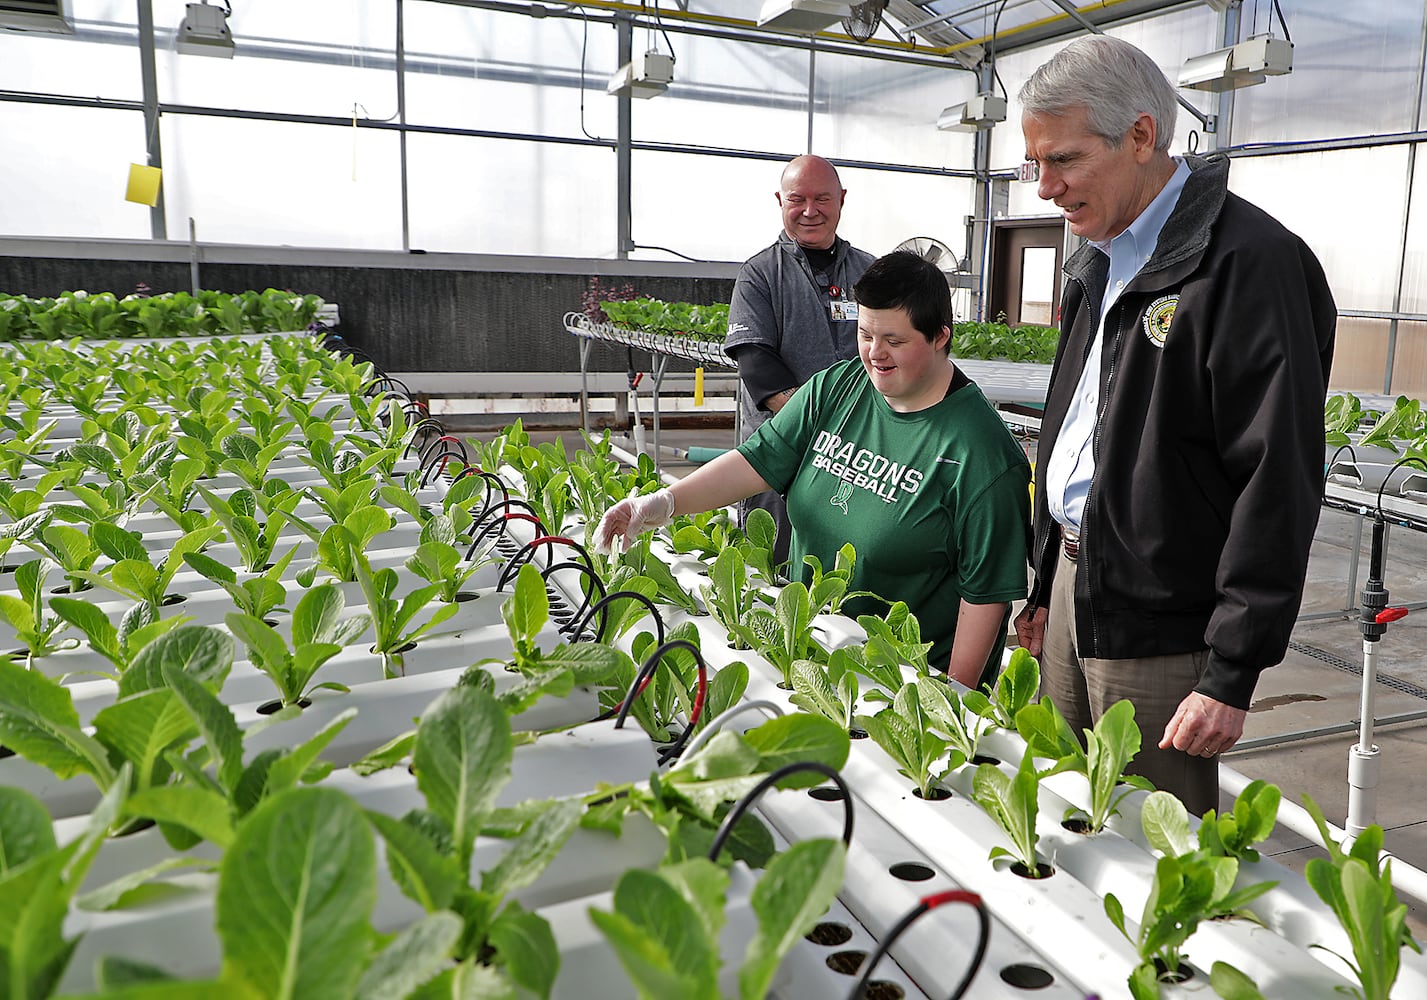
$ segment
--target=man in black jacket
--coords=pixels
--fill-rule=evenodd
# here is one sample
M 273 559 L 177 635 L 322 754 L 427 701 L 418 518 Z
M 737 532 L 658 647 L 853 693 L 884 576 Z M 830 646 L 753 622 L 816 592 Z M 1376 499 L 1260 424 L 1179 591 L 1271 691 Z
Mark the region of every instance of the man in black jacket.
M 1228 160 L 1168 154 L 1177 112 L 1174 91 L 1147 55 L 1117 38 L 1094 36 L 1077 41 L 1037 70 L 1020 92 L 1027 157 L 1040 167 L 1040 195 L 1059 206 L 1072 232 L 1088 241 L 1067 263 L 1059 347 L 1039 440 L 1032 595 L 1015 625 L 1022 645 L 1041 658 L 1042 686 L 1078 733 L 1122 697 L 1134 702 L 1144 746 L 1131 769 L 1179 796 L 1196 814 L 1218 805 L 1217 756 L 1238 741 L 1260 671 L 1282 660 L 1299 606 L 1322 490 L 1322 414 L 1337 315 L 1322 269 L 1307 246 L 1275 220 L 1227 190 Z

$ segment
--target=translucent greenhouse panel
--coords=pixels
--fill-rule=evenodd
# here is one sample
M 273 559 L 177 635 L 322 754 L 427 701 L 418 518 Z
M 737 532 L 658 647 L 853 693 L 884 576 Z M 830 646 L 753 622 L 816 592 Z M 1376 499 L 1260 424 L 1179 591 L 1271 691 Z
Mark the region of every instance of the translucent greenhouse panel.
M 973 182 L 968 179 L 850 168 L 842 171 L 844 185 L 849 192 L 840 233 L 860 248 L 876 255 L 888 253 L 903 241 L 916 236 L 932 237 L 946 244 L 961 259 L 965 249 L 965 217 L 973 212 Z
M 635 142 L 665 143 L 794 154 L 804 151 L 807 143 L 808 55 L 804 50 L 674 34 L 675 76 L 666 94 L 648 100 L 632 100 L 632 134 Z M 644 31 L 636 28 L 633 47 L 636 55 L 656 46 Z M 604 80 L 595 99 L 613 104 L 616 99 L 602 93 Z M 667 53 L 669 47 L 660 36 L 656 47 Z
M 0 103 L 0 136 L 23 137 L 23 155 L 0 156 L 0 191 L 6 192 L 0 206 L 0 233 L 27 236 L 149 239 L 151 232 L 149 207 L 124 200 L 130 162 L 145 163 L 144 117 L 138 112 L 7 103 Z
M 408 138 L 408 168 L 411 246 L 430 251 L 593 257 L 614 257 L 616 240 L 614 201 L 615 157 L 611 150 L 568 145 L 415 133 Z
M 1391 311 L 1398 276 L 1406 189 L 1406 146 L 1243 158 L 1234 159 L 1230 171 L 1230 189 L 1264 209 L 1305 240 L 1322 262 L 1339 309 Z M 1344 196 L 1350 197 L 1351 233 L 1346 228 L 1344 211 L 1325 211 L 1325 199 L 1335 192 L 1341 210 Z
M 1417 89 L 1422 77 L 1422 46 L 1424 3 L 1405 0 L 1297 0 L 1284 6 L 1294 47 L 1294 72 L 1235 92 L 1232 136 L 1234 144 L 1312 139 L 1406 131 L 1415 127 Z M 1263 3 L 1257 18 L 1258 30 L 1265 30 L 1270 4 Z M 1253 11 L 1246 4 L 1244 36 L 1249 34 Z M 1282 35 L 1275 18 L 1275 35 Z
M 1406 237 L 1402 287 L 1401 309 L 1405 312 L 1427 314 L 1427 145 L 1418 145 L 1416 156 L 1411 204 Z
M 1395 394 L 1405 394 L 1420 398 L 1427 396 L 1427 323 L 1400 321 L 1398 325 L 1394 353 L 1392 382 L 1390 391 Z
M 400 249 L 400 177 L 398 135 L 388 131 L 240 119 L 168 115 L 162 119 L 168 235 L 170 239 L 188 240 L 188 217 L 194 217 L 200 241 L 373 249 Z
M 779 162 L 715 156 L 634 150 L 632 157 L 632 235 L 637 244 L 663 247 L 699 260 L 743 261 L 773 242 L 782 230 L 781 215 L 775 198 L 783 165 Z M 641 259 L 671 260 L 667 254 L 652 251 L 636 254 Z M 854 195 L 849 191 L 848 205 L 854 205 Z
M 387 2 L 340 0 L 305 0 L 301 3 L 236 3 L 228 20 L 235 44 L 235 57 L 228 59 L 178 54 L 169 40 L 183 14 L 181 4 L 164 5 L 155 10 L 156 31 L 163 32 L 155 55 L 160 99 L 169 103 L 293 114 L 388 119 L 396 115 L 395 34 L 395 7 Z
M 1340 317 L 1337 325 L 1334 355 L 1328 388 L 1358 392 L 1381 393 L 1383 389 L 1386 370 L 1390 328 L 1390 321 L 1348 317 Z M 1402 340 L 1399 332 L 1398 350 L 1402 351 Z
M 605 84 L 615 69 L 616 39 L 612 26 L 558 17 L 539 18 L 441 3 L 406 3 L 407 121 L 412 123 L 530 134 L 580 136 L 585 129 L 589 134 L 614 138 L 616 126 L 616 101 L 605 94 Z
M 73 0 L 70 6 L 76 34 L 66 35 L 0 30 L 0 89 L 17 91 L 130 100 L 141 100 L 142 92 L 135 20 L 136 6 L 131 0 Z
M 950 68 L 940 69 L 818 52 L 815 62 L 815 96 L 812 150 L 828 157 L 969 170 L 973 168 L 974 137 L 969 133 L 937 131 L 936 122 L 942 109 L 976 95 L 975 74 Z

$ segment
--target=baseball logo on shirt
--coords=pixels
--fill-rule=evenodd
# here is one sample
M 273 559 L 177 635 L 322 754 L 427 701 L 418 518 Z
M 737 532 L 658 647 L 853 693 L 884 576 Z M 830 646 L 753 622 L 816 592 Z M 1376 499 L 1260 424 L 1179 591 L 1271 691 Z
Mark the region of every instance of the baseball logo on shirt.
M 854 488 L 852 483 L 844 481 L 839 483 L 837 489 L 830 502 L 832 506 L 840 508 L 844 514 L 848 514 L 849 510 L 848 505 Z
M 1143 318 L 1144 333 L 1155 347 L 1162 349 L 1170 329 L 1180 298 L 1179 294 L 1165 295 L 1151 303 Z

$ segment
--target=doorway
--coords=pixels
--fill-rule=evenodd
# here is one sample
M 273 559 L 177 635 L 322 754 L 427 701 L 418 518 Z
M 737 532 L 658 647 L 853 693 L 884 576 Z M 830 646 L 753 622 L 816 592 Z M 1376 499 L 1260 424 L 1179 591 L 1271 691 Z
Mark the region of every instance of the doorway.
M 1062 283 L 1061 267 L 1065 236 L 1064 222 L 1059 218 L 1023 220 L 997 220 L 993 227 L 989 320 L 996 320 L 1004 313 L 1006 323 L 1011 326 L 1026 325 L 1054 326 L 1058 324 Z

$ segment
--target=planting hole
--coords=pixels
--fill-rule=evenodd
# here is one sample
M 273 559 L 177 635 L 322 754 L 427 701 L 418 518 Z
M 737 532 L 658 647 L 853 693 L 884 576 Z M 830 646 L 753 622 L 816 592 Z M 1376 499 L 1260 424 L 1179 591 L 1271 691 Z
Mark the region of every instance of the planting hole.
M 30 650 L 26 647 L 20 647 L 11 650 L 4 654 L 12 658 L 27 658 L 30 654 Z
M 278 627 L 279 623 L 277 619 L 268 618 L 264 618 L 262 622 L 272 628 Z
M 1077 817 L 1066 820 L 1061 823 L 1062 827 L 1070 832 L 1082 835 L 1087 835 L 1093 832 L 1091 825 L 1087 819 Z
M 417 648 L 417 643 L 413 642 L 409 642 L 392 651 L 388 655 L 400 655 Z M 370 653 L 379 654 L 379 650 L 374 645 L 368 648 Z
M 825 802 L 836 802 L 843 801 L 845 797 L 841 789 L 836 786 L 821 786 L 809 790 L 809 795 L 817 800 Z
M 831 947 L 844 944 L 852 938 L 852 931 L 848 926 L 835 922 L 820 922 L 806 935 L 806 939 L 816 944 Z
M 51 593 L 55 595 L 65 595 L 81 593 L 92 589 L 92 585 L 86 582 L 76 588 L 66 585 L 52 589 Z
M 870 736 L 866 731 L 858 728 L 851 728 L 848 732 L 851 739 L 856 740 L 866 739 Z
M 132 835 L 154 827 L 156 823 L 153 819 L 145 818 L 139 818 L 131 821 L 125 824 L 118 832 L 113 835 L 116 839 Z
M 905 990 L 899 985 L 890 981 L 875 980 L 869 983 L 862 995 L 870 1000 L 902 1000 L 905 996 Z
M 1054 874 L 1054 869 L 1047 863 L 1038 861 L 1033 872 L 1024 863 L 1017 861 L 1010 866 L 1010 870 L 1019 877 L 1030 879 L 1036 879 L 1047 878 Z
M 867 952 L 859 950 L 837 952 L 827 957 L 826 962 L 827 966 L 836 972 L 850 976 L 856 974 L 867 957 Z
M 15 752 L 9 748 L 4 746 L 0 746 L 0 759 L 16 756 Z
M 183 603 L 188 599 L 186 595 L 178 594 L 168 594 L 162 599 L 161 606 L 166 607 L 171 607 Z
M 1194 977 L 1194 968 L 1187 963 L 1182 962 L 1176 970 L 1169 972 L 1161 960 L 1157 958 L 1155 964 L 1158 980 L 1163 983 L 1172 984 L 1178 984 L 1186 982 Z
M 1054 982 L 1054 976 L 1045 969 L 1035 965 L 1027 964 L 1015 964 L 1003 968 L 1000 972 L 1000 978 L 1009 985 L 1016 988 L 1028 990 L 1034 990 L 1046 988 Z
M 952 797 L 952 793 L 948 790 L 938 786 L 930 789 L 928 795 L 924 796 L 919 788 L 913 788 L 913 796 L 920 798 L 924 798 L 929 801 L 942 801 Z
M 912 862 L 906 862 L 890 865 L 889 872 L 896 878 L 907 881 L 924 881 L 932 879 L 935 874 L 934 870 L 923 864 Z
M 13 573 L 17 567 L 9 565 L 0 566 L 0 574 Z
M 465 591 L 458 591 L 455 596 L 456 603 L 466 603 L 477 599 L 481 596 L 478 593 Z
M 283 706 L 281 699 L 275 699 L 260 706 L 255 710 L 260 714 L 267 715 L 272 715 L 281 709 Z M 298 701 L 297 705 L 301 708 L 305 709 L 311 705 L 311 700 L 304 698 Z
M 984 764 L 999 765 L 1001 760 L 993 756 L 978 753 L 972 757 L 971 763 L 978 766 Z

